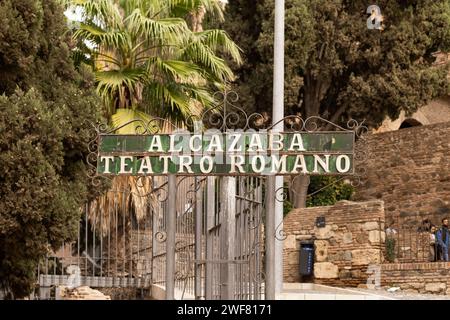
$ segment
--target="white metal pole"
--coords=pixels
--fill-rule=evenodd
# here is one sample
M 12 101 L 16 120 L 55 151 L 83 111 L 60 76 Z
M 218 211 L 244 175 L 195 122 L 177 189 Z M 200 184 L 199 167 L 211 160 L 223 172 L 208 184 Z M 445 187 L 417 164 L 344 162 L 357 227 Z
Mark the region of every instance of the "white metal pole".
M 273 122 L 275 123 L 280 122 L 274 127 L 274 131 L 282 132 L 284 129 L 284 123 L 282 120 L 284 117 L 284 77 L 285 49 L 284 45 L 285 41 L 285 0 L 275 0 L 275 20 L 274 43 L 274 71 L 273 94 Z M 275 244 L 275 292 L 278 293 L 282 292 L 283 280 L 283 241 L 277 240 Z M 279 232 L 283 227 L 283 203 L 279 201 L 275 201 L 275 226 Z M 282 190 L 284 180 L 282 176 L 280 176 L 275 178 L 275 190 Z

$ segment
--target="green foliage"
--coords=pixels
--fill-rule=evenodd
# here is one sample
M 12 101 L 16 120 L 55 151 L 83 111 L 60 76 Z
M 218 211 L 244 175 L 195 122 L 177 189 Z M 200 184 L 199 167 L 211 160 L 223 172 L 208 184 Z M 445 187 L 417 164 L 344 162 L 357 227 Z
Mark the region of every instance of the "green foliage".
M 310 182 L 308 193 L 312 195 L 307 197 L 307 207 L 326 206 L 334 205 L 337 202 L 343 200 L 350 200 L 351 197 L 354 191 L 354 189 L 352 185 L 345 182 L 346 181 L 339 180 L 340 178 L 329 176 L 312 176 Z
M 395 245 L 396 247 L 396 242 L 395 238 L 391 237 L 386 237 L 386 241 L 385 245 L 386 249 L 386 258 L 388 262 L 393 263 L 395 262 L 396 254 Z
M 234 78 L 232 71 L 219 54 L 226 54 L 239 64 L 241 60 L 240 50 L 223 30 L 216 29 L 200 31 L 190 29 L 188 19 L 194 20 L 201 6 L 205 8 L 207 13 L 222 17 L 222 10 L 218 0 L 180 0 L 174 1 L 158 0 L 106 1 L 88 0 L 84 1 L 70 0 L 60 0 L 70 7 L 78 7 L 83 13 L 83 21 L 74 32 L 78 52 L 92 60 L 89 64 L 94 66 L 98 92 L 105 100 L 108 109 L 106 114 L 108 118 L 115 114 L 114 124 L 123 124 L 135 119 L 148 120 L 138 112 L 117 114 L 118 109 L 140 109 L 153 116 L 169 119 L 174 122 L 183 123 L 193 114 L 199 114 L 202 108 L 210 106 L 213 101 L 212 93 Z M 92 44 L 90 48 L 85 45 L 87 40 Z
M 52 0 L 39 1 L 33 0 L 5 0 L 0 3 L 0 16 L 2 20 L 0 27 L 0 75 L 5 81 L 0 82 L 0 197 L 0 286 L 10 291 L 15 298 L 23 297 L 30 293 L 35 283 L 35 273 L 40 259 L 51 249 L 56 249 L 64 242 L 75 238 L 83 203 L 100 191 L 90 187 L 86 172 L 87 143 L 90 139 L 92 129 L 88 122 L 95 123 L 99 118 L 100 102 L 92 87 L 94 83 L 92 75 L 82 69 L 77 73 L 70 58 L 69 40 L 62 8 Z
M 293 209 L 293 207 L 292 203 L 288 200 L 286 199 L 283 203 L 283 216 L 285 216 L 290 213 Z
M 448 51 L 450 47 L 450 4 L 449 0 L 431 1 L 420 0 L 410 1 L 377 1 L 384 16 L 384 31 L 368 30 L 366 9 L 370 3 L 366 1 L 326 0 L 286 0 L 286 59 L 285 98 L 286 114 L 300 114 L 304 117 L 321 116 L 339 124 L 352 117 L 360 120 L 365 119 L 369 125 L 376 127 L 388 116 L 396 119 L 402 110 L 412 113 L 432 99 L 448 92 L 447 68 L 433 68 L 433 53 L 440 50 Z M 227 7 L 224 28 L 245 52 L 244 63 L 241 67 L 235 66 L 234 70 L 238 77 L 235 85 L 246 109 L 271 112 L 272 99 L 274 0 L 247 1 L 243 0 L 230 0 Z

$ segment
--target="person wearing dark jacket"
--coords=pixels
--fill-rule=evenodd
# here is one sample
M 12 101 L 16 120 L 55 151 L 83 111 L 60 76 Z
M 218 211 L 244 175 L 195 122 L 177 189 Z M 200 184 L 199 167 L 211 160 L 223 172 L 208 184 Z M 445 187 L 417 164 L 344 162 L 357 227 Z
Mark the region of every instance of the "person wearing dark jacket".
M 436 236 L 436 240 L 438 244 L 440 255 L 440 260 L 449 261 L 449 251 L 450 241 L 450 232 L 448 228 L 449 223 L 449 219 L 448 218 L 444 218 L 443 220 L 442 218 L 442 227 L 437 231 Z

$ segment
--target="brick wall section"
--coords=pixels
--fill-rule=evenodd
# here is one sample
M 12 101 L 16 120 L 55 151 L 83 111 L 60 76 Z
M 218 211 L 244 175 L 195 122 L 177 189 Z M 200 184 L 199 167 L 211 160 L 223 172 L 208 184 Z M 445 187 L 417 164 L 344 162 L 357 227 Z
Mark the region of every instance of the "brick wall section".
M 434 223 L 439 225 L 441 219 L 445 216 L 450 216 L 450 122 L 440 124 L 410 128 L 397 131 L 370 135 L 367 140 L 367 145 L 369 153 L 368 159 L 362 164 L 355 164 L 367 167 L 367 174 L 364 180 L 365 184 L 358 188 L 354 201 L 364 201 L 378 199 L 383 200 L 385 204 L 386 222 L 389 226 L 392 223 L 408 226 L 419 225 L 425 218 L 431 218 Z
M 294 210 L 284 219 L 284 227 L 287 237 L 284 243 L 283 257 L 284 261 L 284 282 L 300 282 L 299 269 L 299 261 L 300 241 L 314 238 L 315 249 L 314 282 L 322 284 L 341 286 L 355 286 L 366 283 L 368 275 L 366 271 L 369 264 L 382 262 L 385 235 L 384 230 L 384 207 L 382 201 L 372 201 L 360 203 L 342 201 L 334 206 L 299 209 Z M 324 216 L 326 220 L 326 228 L 316 228 L 315 221 L 318 216 Z
M 425 293 L 446 294 L 450 294 L 450 263 L 446 262 L 420 263 L 396 264 L 383 264 L 381 267 L 381 286 L 394 286 L 399 287 L 403 290 L 407 291 Z

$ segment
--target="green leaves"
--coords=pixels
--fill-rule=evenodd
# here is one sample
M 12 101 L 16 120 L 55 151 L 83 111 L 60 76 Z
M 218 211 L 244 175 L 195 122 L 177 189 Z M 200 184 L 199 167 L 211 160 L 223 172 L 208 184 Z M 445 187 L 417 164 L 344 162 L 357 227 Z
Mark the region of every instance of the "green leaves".
M 310 194 L 307 199 L 307 206 L 310 207 L 323 206 L 327 206 L 334 205 L 336 202 L 344 200 L 350 200 L 353 193 L 354 193 L 354 189 L 351 184 L 347 183 L 341 179 L 336 177 L 326 176 L 315 176 L 311 177 L 311 181 L 308 190 L 308 194 Z
M 117 134 L 135 134 L 141 132 L 151 120 L 151 117 L 147 114 L 143 112 L 137 110 L 127 109 L 120 109 L 112 116 L 111 121 L 112 126 L 118 129 L 114 132 Z
M 286 0 L 286 37 L 285 44 L 286 54 L 285 105 L 287 114 L 300 114 L 304 117 L 321 116 L 333 121 L 344 123 L 350 118 L 365 119 L 370 126 L 378 127 L 388 114 L 396 118 L 402 110 L 412 114 L 419 108 L 448 90 L 445 66 L 432 66 L 436 59 L 432 54 L 439 51 L 448 52 L 450 48 L 450 1 L 383 1 L 379 3 L 384 19 L 384 31 L 368 30 L 366 10 L 368 6 L 367 1 L 292 0 Z M 227 17 L 224 28 L 243 48 L 246 54 L 244 66 L 232 69 L 238 76 L 237 89 L 247 110 L 270 111 L 272 107 L 272 72 L 273 58 L 274 0 L 260 0 L 256 1 L 230 0 L 227 6 Z
M 172 120 L 184 122 L 191 109 L 197 110 L 199 106 L 205 107 L 212 100 L 211 93 L 234 77 L 233 73 L 219 53 L 227 55 L 237 63 L 241 64 L 240 49 L 222 30 L 209 30 L 199 33 L 191 32 L 186 18 L 195 16 L 202 7 L 208 12 L 214 12 L 220 16 L 222 12 L 221 4 L 216 0 L 136 0 L 124 1 L 102 0 L 68 1 L 71 6 L 79 6 L 83 9 L 84 21 L 73 34 L 78 43 L 78 61 L 89 60 L 93 61 L 98 91 L 107 106 L 105 114 L 109 119 L 120 108 L 151 110 L 153 116 L 166 117 Z M 168 110 L 161 110 L 161 105 L 167 106 Z M 81 53 L 85 54 L 86 60 L 80 57 Z
M 75 72 L 69 49 L 70 40 L 62 9 L 54 0 L 5 0 L 0 6 L 0 17 L 4 18 L 0 27 L 0 79 L 0 196 L 0 283 L 3 288 L 13 293 L 15 298 L 28 296 L 36 284 L 35 273 L 40 259 L 47 254 L 49 245 L 55 249 L 64 241 L 71 241 L 76 233 L 80 215 L 79 208 L 88 200 L 88 195 L 94 195 L 101 190 L 88 192 L 89 182 L 86 175 L 85 159 L 88 152 L 87 148 L 92 132 L 87 123 L 96 123 L 100 118 L 101 101 L 93 88 L 92 76 L 81 64 Z M 81 51 L 72 52 L 72 56 L 80 55 Z

